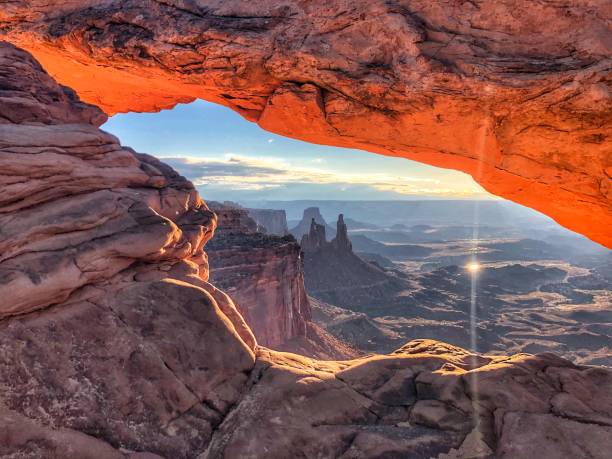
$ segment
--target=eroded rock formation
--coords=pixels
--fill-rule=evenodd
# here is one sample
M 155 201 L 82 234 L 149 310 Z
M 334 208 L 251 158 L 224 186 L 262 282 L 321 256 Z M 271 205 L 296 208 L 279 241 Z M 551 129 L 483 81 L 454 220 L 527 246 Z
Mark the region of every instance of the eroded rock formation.
M 71 90 L 58 86 L 27 53 L 3 42 L 0 46 L 0 207 L 0 331 L 0 455 L 18 457 L 124 457 L 131 450 L 148 450 L 170 457 L 185 457 L 205 448 L 215 427 L 238 399 L 256 359 L 254 337 L 229 297 L 208 283 L 208 268 L 203 246 L 212 235 L 217 221 L 189 182 L 155 159 L 122 147 L 114 137 L 96 128 L 106 117 L 97 108 L 81 103 Z
M 326 226 L 322 224 L 317 223 L 314 218 L 312 218 L 309 231 L 301 237 L 301 245 L 302 249 L 306 252 L 312 252 L 321 250 L 327 246 L 326 230 Z
M 248 215 L 247 210 L 228 206 L 213 205 L 212 207 L 219 216 L 219 226 L 215 240 L 208 245 L 207 250 L 212 268 L 211 282 L 232 296 L 243 313 L 260 344 L 271 347 L 277 347 L 286 341 L 306 334 L 306 324 L 310 319 L 310 308 L 304 288 L 303 271 L 299 246 L 293 237 L 282 237 L 264 234 L 257 231 L 257 224 Z
M 312 218 L 309 232 L 302 237 L 301 244 L 304 254 L 305 283 L 308 294 L 320 300 L 344 307 L 352 307 L 357 304 L 366 304 L 370 301 L 374 300 L 378 302 L 390 299 L 399 292 L 408 287 L 405 281 L 387 272 L 378 266 L 361 258 L 353 252 L 342 214 L 340 214 L 337 223 L 336 236 L 330 241 L 326 241 L 326 226 L 318 223 Z
M 264 228 L 266 233 L 282 236 L 289 234 L 287 223 L 286 213 L 285 210 L 271 209 L 253 209 L 248 209 L 249 216 L 255 220 L 258 224 Z
M 348 237 L 348 233 L 347 226 L 344 221 L 343 214 L 339 214 L 337 222 L 336 236 L 332 239 L 331 243 L 337 251 L 343 251 L 352 252 L 352 244 Z
M 0 46 L 0 206 L 0 455 L 11 457 L 113 458 L 352 457 L 456 457 L 543 458 L 608 457 L 612 446 L 612 370 L 575 365 L 551 355 L 502 357 L 477 356 L 459 348 L 430 341 L 413 341 L 390 355 L 336 362 L 324 362 L 260 348 L 230 298 L 207 282 L 208 269 L 204 247 L 217 221 L 190 183 L 152 157 L 135 153 L 96 127 L 104 118 L 100 111 L 79 101 L 70 90 L 58 86 L 28 54 L 5 43 Z
M 388 155 L 400 156 L 469 173 L 490 192 L 540 210 L 567 227 L 611 247 L 612 106 L 611 73 L 612 11 L 607 0 L 542 2 L 515 0 L 501 2 L 404 0 L 312 1 L 225 1 L 84 0 L 60 2 L 12 1 L 0 7 L 0 32 L 3 37 L 31 51 L 59 81 L 74 88 L 87 101 L 101 106 L 107 113 L 160 110 L 198 97 L 227 105 L 265 129 L 311 142 L 358 148 Z
M 329 225 L 321 214 L 319 207 L 309 207 L 303 210 L 303 216 L 299 223 L 289 231 L 299 240 L 301 240 L 303 236 L 309 234 L 312 228 L 312 223 L 313 221 L 322 227 L 325 235 L 331 237 L 335 236 L 335 229 Z
M 357 352 L 327 332 L 312 321 L 309 300 L 305 292 L 303 264 L 300 247 L 292 236 L 275 236 L 260 232 L 261 227 L 249 216 L 251 211 L 226 204 L 208 203 L 219 218 L 215 237 L 206 247 L 211 267 L 210 281 L 231 296 L 239 310 L 252 330 L 259 344 L 278 350 L 290 350 L 307 356 L 328 359 L 343 359 L 358 356 Z

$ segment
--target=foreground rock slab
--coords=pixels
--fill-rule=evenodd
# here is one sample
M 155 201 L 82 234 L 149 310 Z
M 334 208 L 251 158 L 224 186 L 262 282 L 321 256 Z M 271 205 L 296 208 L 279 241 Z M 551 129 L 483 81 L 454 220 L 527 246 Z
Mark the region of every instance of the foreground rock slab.
M 607 457 L 612 446 L 612 393 L 609 388 L 612 381 L 612 370 L 577 367 L 553 355 L 500 357 L 480 356 L 450 345 L 428 340 L 416 340 L 392 354 L 342 362 L 322 362 L 294 355 L 260 350 L 249 390 L 216 431 L 203 458 L 232 457 L 326 457 L 359 458 L 380 457 L 533 458 L 534 446 L 545 458 Z M 585 392 L 591 392 L 591 400 L 598 400 L 598 407 L 584 407 L 587 417 L 572 415 L 566 410 L 559 411 L 548 401 L 567 396 L 575 404 L 588 403 Z M 582 385 L 580 392 L 565 393 L 564 381 L 578 379 Z M 586 420 L 588 416 L 602 416 L 598 421 Z
M 253 354 L 236 335 L 230 323 L 205 291 L 177 281 L 131 284 L 100 303 L 88 301 L 54 307 L 46 311 L 3 322 L 0 328 L 0 375 L 1 397 L 0 424 L 9 427 L 2 435 L 0 455 L 23 457 L 64 457 L 65 452 L 73 451 L 74 457 L 121 457 L 118 450 L 151 451 L 166 457 L 189 457 L 193 452 L 205 447 L 213 430 L 239 396 L 254 362 Z
M 428 0 L 289 1 L 217 1 L 84 0 L 67 2 L 13 1 L 0 6 L 0 35 L 33 53 L 59 81 L 75 89 L 84 100 L 98 105 L 109 114 L 128 111 L 154 111 L 199 98 L 227 105 L 269 131 L 311 142 L 357 148 L 467 172 L 488 191 L 544 212 L 563 225 L 611 248 L 612 156 L 612 32 L 609 26 L 612 15 L 608 0 L 544 2 L 517 0 L 501 2 L 432 2 Z

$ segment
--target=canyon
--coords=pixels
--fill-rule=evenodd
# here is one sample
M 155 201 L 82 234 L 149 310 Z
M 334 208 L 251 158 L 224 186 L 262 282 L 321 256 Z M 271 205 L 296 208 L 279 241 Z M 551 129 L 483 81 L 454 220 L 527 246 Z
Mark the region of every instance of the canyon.
M 234 203 L 208 203 L 219 218 L 214 238 L 206 246 L 210 269 L 209 281 L 229 295 L 255 335 L 258 344 L 278 350 L 288 350 L 308 356 L 331 360 L 356 357 L 359 353 L 326 332 L 311 320 L 311 310 L 304 283 L 303 263 L 300 247 L 292 236 L 270 235 L 250 217 L 254 214 L 262 215 L 255 210 L 240 208 Z M 284 215 L 278 228 L 286 227 Z M 278 212 L 265 211 L 267 215 L 278 215 Z M 276 225 L 279 218 L 275 218 L 270 221 Z
M 425 2 L 399 2 L 277 3 L 277 2 L 108 1 L 10 2 L 0 8 L 0 35 L 17 45 L 0 42 L 0 421 L 0 455 L 10 457 L 116 458 L 357 457 L 518 458 L 606 458 L 612 448 L 612 369 L 576 364 L 550 353 L 507 356 L 480 354 L 434 340 L 412 340 L 387 354 L 326 361 L 266 348 L 289 341 L 292 352 L 308 346 L 310 305 L 302 290 L 299 245 L 288 237 L 261 234 L 247 212 L 206 205 L 190 182 L 152 156 L 135 152 L 99 128 L 108 113 L 127 110 L 155 110 L 200 97 L 228 105 L 269 130 L 315 142 L 352 146 L 466 170 L 490 190 L 544 211 L 566 225 L 610 246 L 608 145 L 610 106 L 608 57 L 602 37 L 609 36 L 600 16 L 585 6 L 540 5 L 519 15 L 503 15 L 465 1 L 445 11 Z M 281 269 L 292 297 L 281 303 L 276 286 L 259 304 L 252 290 L 233 298 L 218 286 L 239 284 L 242 271 L 268 285 Z M 333 248 L 351 252 L 345 223 L 340 220 Z M 482 139 L 482 158 L 473 157 L 474 139 Z M 258 271 L 253 272 L 240 254 L 248 250 Z M 498 5 L 503 13 L 524 3 L 517 1 Z M 31 51 L 57 80 L 74 88 L 59 85 L 26 50 Z M 529 25 L 538 16 L 537 45 Z M 448 26 L 449 15 L 461 19 Z
M 612 314 L 609 308 L 612 301 L 612 264 L 608 250 L 552 225 L 547 231 L 539 218 L 527 223 L 532 217 L 527 210 L 491 206 L 482 216 L 485 222 L 498 221 L 497 226 L 457 227 L 455 221 L 472 220 L 472 211 L 446 217 L 446 224 L 412 225 L 393 223 L 393 218 L 419 222 L 421 212 L 397 214 L 397 206 L 445 210 L 449 207 L 461 207 L 459 203 L 399 203 L 386 212 L 378 202 L 352 202 L 349 206 L 339 202 L 336 206 L 366 219 L 373 214 L 378 214 L 377 224 L 355 222 L 355 229 L 349 231 L 343 213 L 339 215 L 334 239 L 327 241 L 325 222 L 319 225 L 312 216 L 310 232 L 302 237 L 305 285 L 310 298 L 313 320 L 335 337 L 348 343 L 363 354 L 390 352 L 413 339 L 424 338 L 442 340 L 456 346 L 478 349 L 490 354 L 553 352 L 576 363 L 612 366 Z M 325 221 L 318 208 L 309 207 L 305 213 Z M 471 202 L 462 207 L 481 207 L 482 203 Z M 476 261 L 476 272 L 468 267 Z M 540 227 L 541 235 L 531 226 Z
M 565 226 L 611 248 L 611 144 L 610 139 L 612 118 L 610 5 L 606 0 L 545 2 L 535 4 L 529 0 L 495 2 L 396 0 L 323 1 L 267 0 L 258 2 L 197 0 L 65 1 L 51 4 L 41 0 L 5 2 L 0 11 L 0 37 L 30 51 L 58 81 L 76 90 L 83 100 L 99 106 L 108 114 L 129 111 L 154 111 L 199 98 L 228 106 L 269 131 L 315 143 L 357 148 L 387 155 L 399 156 L 468 173 L 488 191 L 543 212 Z
M 302 236 L 301 247 L 304 252 L 305 278 L 305 283 L 308 293 L 320 300 L 335 304 L 366 304 L 372 301 L 384 302 L 385 299 L 391 299 L 405 287 L 402 280 L 389 275 L 382 269 L 361 259 L 353 251 L 341 213 L 338 218 L 335 236 L 331 241 L 327 241 L 326 226 L 315 222 L 315 218 L 312 218 L 309 233 Z

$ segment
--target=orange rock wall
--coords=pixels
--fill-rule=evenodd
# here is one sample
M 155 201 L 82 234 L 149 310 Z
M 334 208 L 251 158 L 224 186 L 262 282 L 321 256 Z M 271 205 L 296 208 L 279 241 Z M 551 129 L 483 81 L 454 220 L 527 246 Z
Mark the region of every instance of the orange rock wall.
M 489 2 L 405 0 L 311 1 L 115 1 L 67 1 L 52 5 L 42 1 L 10 3 L 0 10 L 0 36 L 32 52 L 55 78 L 76 90 L 84 101 L 96 104 L 109 114 L 128 111 L 155 111 L 200 98 L 226 105 L 269 131 L 315 143 L 357 148 L 468 172 L 488 191 L 546 213 L 563 225 L 612 248 L 612 141 L 612 32 L 607 25 L 612 17 L 612 6 L 604 0 L 537 3 L 527 0 Z

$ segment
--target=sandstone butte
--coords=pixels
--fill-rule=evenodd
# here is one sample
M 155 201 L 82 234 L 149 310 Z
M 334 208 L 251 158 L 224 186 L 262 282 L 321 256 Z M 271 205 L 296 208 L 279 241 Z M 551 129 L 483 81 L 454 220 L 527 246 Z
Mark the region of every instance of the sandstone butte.
M 208 206 L 217 214 L 217 226 L 214 237 L 206 246 L 210 274 L 209 281 L 229 295 L 257 339 L 258 344 L 278 350 L 285 350 L 325 360 L 345 360 L 359 355 L 356 351 L 331 335 L 312 321 L 312 314 L 304 283 L 304 265 L 300 246 L 292 236 L 282 236 L 260 233 L 261 228 L 250 216 L 251 210 L 209 201 Z M 286 226 L 286 218 L 282 211 L 282 225 L 276 225 L 283 233 Z M 262 213 L 267 216 L 278 214 L 269 210 Z M 277 219 L 273 218 L 268 223 L 277 223 Z
M 546 3 L 529 0 L 480 1 L 382 0 L 257 0 L 204 0 L 6 1 L 0 9 L 0 36 L 32 53 L 58 81 L 74 89 L 84 101 L 100 106 L 107 114 L 131 111 L 155 111 L 200 98 L 226 105 L 269 131 L 315 143 L 357 148 L 467 172 L 489 192 L 541 211 L 563 225 L 612 248 L 612 75 L 612 6 L 608 0 L 564 0 Z
M 612 447 L 612 370 L 602 367 L 580 366 L 550 354 L 503 357 L 481 355 L 438 342 L 416 339 L 391 354 L 343 361 L 322 361 L 261 348 L 231 298 L 208 282 L 209 274 L 205 245 L 213 235 L 218 220 L 188 181 L 154 158 L 122 146 L 116 138 L 98 129 L 107 117 L 98 107 L 82 102 L 73 90 L 58 85 L 29 53 L 4 42 L 0 48 L 0 275 L 0 456 L 26 458 L 277 458 L 310 457 L 371 458 L 377 457 L 470 458 L 608 458 Z M 133 14 L 134 22 L 158 15 L 151 25 L 179 42 L 193 30 L 220 31 L 210 39 L 215 46 L 257 49 L 265 44 L 261 23 L 281 24 L 297 7 L 286 1 L 278 10 L 261 1 L 257 13 L 233 11 L 232 2 L 219 2 L 205 10 L 195 2 L 122 2 L 96 2 L 97 8 L 83 10 L 80 2 L 59 3 L 3 3 L 1 28 L 11 41 L 43 47 L 52 55 L 65 46 L 67 69 L 80 60 L 69 55 L 88 45 L 98 64 L 97 70 L 113 75 L 112 67 L 142 75 L 138 90 L 123 92 L 103 79 L 94 85 L 103 107 L 104 91 L 115 88 L 128 105 L 142 95 L 140 109 L 150 110 L 194 97 L 188 93 L 145 93 L 156 84 L 145 75 L 163 75 L 169 87 L 187 87 L 172 71 L 158 69 L 159 55 L 150 69 L 131 67 L 159 48 L 140 49 L 133 61 L 114 51 L 152 36 L 146 27 L 127 26 L 114 15 Z M 333 97 L 318 86 L 295 83 L 297 90 L 268 88 L 260 76 L 260 106 L 250 84 L 232 103 L 252 118 L 277 97 L 305 97 L 303 116 L 311 115 L 308 90 L 327 108 Z M 569 31 L 560 17 L 556 28 L 560 35 L 594 33 L 596 19 L 606 12 L 585 13 Z M 355 7 L 330 3 L 304 16 L 323 26 L 335 14 L 339 20 Z M 367 30 L 401 39 L 403 29 L 389 29 L 389 11 L 383 8 L 378 21 L 370 20 Z M 552 52 L 560 39 L 552 34 L 554 17 L 543 23 L 541 52 Z M 369 48 L 370 38 L 354 39 L 366 59 L 377 50 Z M 600 226 L 607 218 L 603 205 L 592 204 Z M 86 41 L 76 25 L 91 18 Z M 375 88 L 368 73 L 360 75 L 367 92 Z M 548 111 L 561 117 L 575 112 L 553 106 Z M 238 53 L 236 79 L 229 86 L 243 84 Z M 588 112 L 583 126 L 605 115 Z M 172 22 L 190 17 L 179 34 Z M 529 17 L 511 4 L 520 24 Z M 217 75 L 229 77 L 221 58 Z M 368 15 L 351 20 L 363 28 Z M 163 51 L 170 58 L 176 50 L 168 44 Z M 410 15 L 398 6 L 397 20 Z M 578 39 L 597 49 L 597 40 Z M 578 83 L 580 95 L 592 83 Z M 208 85 L 219 85 L 212 70 Z M 605 148 L 603 141 L 584 152 Z M 589 27 L 581 26 L 584 17 L 592 18 Z M 393 42 L 390 53 L 405 45 Z M 256 66 L 243 74 L 257 76 Z M 452 95 L 452 79 L 444 87 Z M 577 199 L 567 205 L 580 210 Z M 283 35 L 274 38 L 283 49 Z M 605 77 L 603 70 L 588 78 Z M 373 99 L 386 100 L 392 92 Z M 93 69 L 89 60 L 81 69 Z M 598 168 L 595 156 L 588 164 Z M 211 20 L 208 29 L 199 21 Z M 50 10 L 37 16 L 37 8 Z

